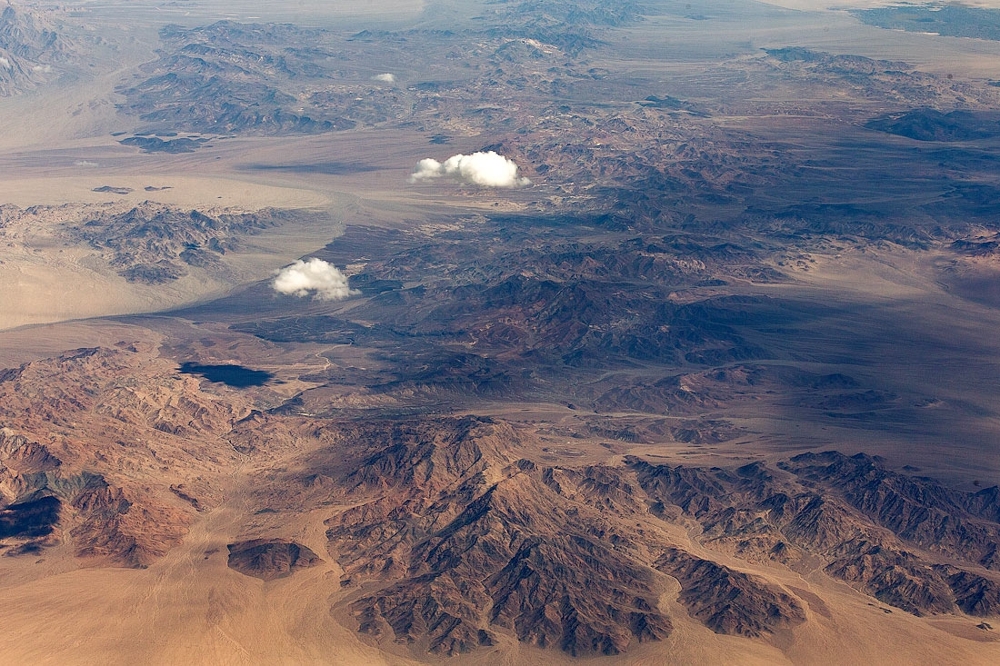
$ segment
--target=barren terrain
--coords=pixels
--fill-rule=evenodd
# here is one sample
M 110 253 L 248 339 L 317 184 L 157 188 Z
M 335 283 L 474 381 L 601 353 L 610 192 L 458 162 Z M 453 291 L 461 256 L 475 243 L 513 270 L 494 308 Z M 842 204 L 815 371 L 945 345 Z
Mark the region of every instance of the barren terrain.
M 1000 344 L 998 122 L 1000 41 L 879 28 L 878 23 L 927 17 L 858 14 L 874 2 L 833 9 L 813 3 L 570 1 L 330 3 L 54 3 L 26 0 L 3 13 L 0 39 L 0 493 L 0 651 L 9 663 L 656 664 L 996 663 L 1000 658 Z M 494 150 L 519 166 L 519 188 L 482 187 L 464 176 L 410 180 L 418 161 Z M 273 275 L 298 258 L 316 258 L 325 278 L 344 281 L 343 300 L 277 292 Z M 931 16 L 961 34 L 967 11 Z

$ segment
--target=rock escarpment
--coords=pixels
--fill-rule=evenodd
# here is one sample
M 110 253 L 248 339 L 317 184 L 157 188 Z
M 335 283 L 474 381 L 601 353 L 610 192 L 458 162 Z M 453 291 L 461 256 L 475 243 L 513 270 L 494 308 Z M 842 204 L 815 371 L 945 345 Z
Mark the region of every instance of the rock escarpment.
M 320 559 L 312 550 L 298 543 L 277 539 L 256 539 L 228 544 L 228 566 L 241 573 L 267 581 L 290 576 L 296 569 L 312 567 L 319 563 Z

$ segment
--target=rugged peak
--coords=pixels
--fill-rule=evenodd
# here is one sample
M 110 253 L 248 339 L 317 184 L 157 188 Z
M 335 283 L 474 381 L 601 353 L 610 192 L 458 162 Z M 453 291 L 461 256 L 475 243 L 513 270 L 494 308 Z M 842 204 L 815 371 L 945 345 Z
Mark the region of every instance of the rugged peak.
M 16 8 L 8 3 L 0 13 L 0 96 L 13 95 L 33 88 L 45 80 L 47 75 L 53 70 L 52 65 L 67 61 L 67 43 L 54 26 L 36 12 Z
M 517 450 L 520 437 L 508 424 L 490 419 L 465 417 L 457 419 L 443 419 L 436 422 L 419 421 L 365 424 L 344 433 L 345 439 L 353 441 L 378 441 L 373 450 L 349 476 L 349 484 L 368 489 L 387 488 L 399 486 L 439 489 L 463 478 L 483 471 L 490 466 L 500 466 L 508 462 L 509 452 Z
M 8 3 L 0 14 L 0 48 L 16 56 L 30 60 L 35 60 L 57 54 L 61 49 L 61 39 L 55 29 L 36 13 L 16 8 Z
M 0 465 L 20 475 L 43 473 L 54 470 L 62 464 L 60 460 L 49 453 L 47 448 L 35 442 L 30 441 L 24 437 L 5 427 L 0 429 Z
M 423 437 L 400 441 L 402 429 L 383 423 L 383 449 L 360 461 L 360 470 L 347 476 L 378 480 L 363 486 L 368 491 L 406 479 L 414 481 L 407 493 L 390 493 L 344 512 L 328 522 L 331 551 L 338 553 L 350 586 L 357 577 L 395 581 L 383 590 L 363 596 L 350 604 L 362 632 L 393 637 L 395 641 L 434 653 L 455 654 L 494 644 L 498 632 L 513 633 L 520 641 L 581 656 L 619 653 L 640 642 L 661 639 L 670 633 L 670 621 L 656 609 L 655 573 L 625 553 L 631 538 L 610 524 L 598 511 L 606 498 L 634 505 L 625 494 L 634 490 L 616 469 L 596 466 L 579 471 L 557 469 L 567 490 L 561 494 L 552 488 L 553 471 L 522 458 L 510 463 L 491 449 L 490 438 L 511 436 L 510 427 L 498 422 L 468 419 L 443 421 L 451 430 L 430 446 Z M 381 456 L 390 462 L 375 466 Z
M 654 563 L 655 568 L 677 578 L 683 589 L 679 600 L 688 608 L 689 613 L 717 633 L 753 637 L 767 636 L 780 629 L 791 628 L 805 622 L 806 616 L 799 600 L 758 578 L 671 547 Z

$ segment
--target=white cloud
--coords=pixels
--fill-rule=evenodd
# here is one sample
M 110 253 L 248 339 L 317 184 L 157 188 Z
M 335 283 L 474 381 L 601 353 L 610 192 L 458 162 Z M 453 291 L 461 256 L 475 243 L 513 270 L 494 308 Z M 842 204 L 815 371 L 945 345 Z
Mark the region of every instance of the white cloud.
M 396 79 L 392 73 L 382 73 L 373 77 L 373 80 L 389 83 L 394 83 Z
M 6 57 L 0 56 L 0 66 L 4 67 L 6 69 L 12 69 L 12 66 L 10 62 Z
M 96 162 L 84 160 L 79 160 L 75 162 L 74 161 L 74 165 L 80 167 L 95 167 L 100 165 Z
M 53 71 L 52 66 L 47 64 L 45 65 L 34 65 L 32 68 L 34 72 L 50 73 Z
M 300 260 L 280 270 L 271 285 L 276 291 L 283 294 L 304 297 L 314 292 L 316 298 L 323 300 L 342 300 L 361 292 L 349 288 L 347 276 L 334 266 L 318 258 L 312 258 L 306 261 Z
M 438 178 L 444 176 L 466 183 L 489 187 L 516 187 L 530 184 L 530 180 L 518 176 L 518 167 L 513 161 L 492 151 L 474 153 L 470 155 L 454 155 L 442 163 L 431 158 L 421 159 L 410 178 L 410 182 L 416 182 Z

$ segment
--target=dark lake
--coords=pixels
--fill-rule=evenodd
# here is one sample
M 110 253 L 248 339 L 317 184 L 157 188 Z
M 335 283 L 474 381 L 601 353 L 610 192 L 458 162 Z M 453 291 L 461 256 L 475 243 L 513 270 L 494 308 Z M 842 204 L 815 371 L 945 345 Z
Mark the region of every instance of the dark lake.
M 221 365 L 203 365 L 185 361 L 180 367 L 180 372 L 187 374 L 197 374 L 213 382 L 223 383 L 230 386 L 239 388 L 264 385 L 273 378 L 273 374 L 265 371 L 251 369 L 244 366 L 227 364 Z

